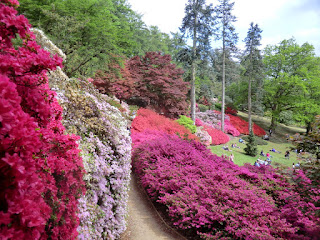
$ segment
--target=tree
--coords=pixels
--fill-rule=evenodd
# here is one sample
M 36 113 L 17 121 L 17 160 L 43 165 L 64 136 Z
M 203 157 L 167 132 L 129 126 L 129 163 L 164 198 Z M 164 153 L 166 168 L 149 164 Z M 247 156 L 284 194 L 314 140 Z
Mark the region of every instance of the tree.
M 266 78 L 264 84 L 265 95 L 263 101 L 265 108 L 271 111 L 272 118 L 270 128 L 274 130 L 279 120 L 280 114 L 284 111 L 293 110 L 299 114 L 300 116 L 306 112 L 313 112 L 312 107 L 314 105 L 320 106 L 315 101 L 319 96 L 317 92 L 318 86 L 319 62 L 315 56 L 314 47 L 306 42 L 300 46 L 296 43 L 295 39 L 290 39 L 288 40 L 284 40 L 277 45 L 271 46 L 267 46 L 265 49 L 264 64 L 266 68 Z
M 261 34 L 262 31 L 257 24 L 255 25 L 251 22 L 247 36 L 244 41 L 245 41 L 246 47 L 244 52 L 244 56 L 242 64 L 245 68 L 244 75 L 248 77 L 248 114 L 249 128 L 249 132 L 252 132 L 252 118 L 251 120 L 252 106 L 251 102 L 252 100 L 252 81 L 255 80 L 261 79 L 263 67 L 262 62 L 262 57 L 259 49 L 257 48 L 260 46 Z
M 250 156 L 254 156 L 253 157 L 257 155 L 257 148 L 255 140 L 255 137 L 252 131 L 251 131 L 248 137 L 248 142 L 247 140 L 246 147 L 244 149 L 245 153 Z
M 189 84 L 183 81 L 182 77 L 183 73 L 183 69 L 177 68 L 175 64 L 171 63 L 171 55 L 163 55 L 159 52 L 147 52 L 144 57 L 136 56 L 126 61 L 124 68 L 117 67 L 111 67 L 108 71 L 100 71 L 96 76 L 94 82 L 100 90 L 106 93 L 110 93 L 115 95 L 122 100 L 126 100 L 128 103 L 137 105 L 143 107 L 147 107 L 152 108 L 158 112 L 170 117 L 176 117 L 186 114 L 188 105 L 186 101 Z M 118 68 L 118 71 L 113 71 Z
M 220 5 L 217 5 L 214 10 L 216 14 L 217 27 L 214 32 L 216 33 L 216 40 L 222 39 L 222 96 L 222 106 L 221 111 L 222 115 L 221 124 L 221 130 L 224 131 L 225 113 L 225 81 L 226 83 L 225 76 L 225 66 L 226 50 L 235 50 L 235 44 L 237 43 L 238 37 L 236 33 L 235 34 L 235 29 L 232 23 L 236 22 L 236 17 L 230 14 L 233 9 L 234 3 L 229 0 L 219 0 Z
M 195 97 L 195 81 L 196 75 L 197 55 L 197 51 L 200 51 L 204 49 L 208 50 L 210 47 L 209 39 L 212 34 L 212 14 L 213 10 L 211 5 L 206 5 L 206 0 L 188 0 L 185 9 L 185 17 L 183 18 L 182 25 L 180 31 L 193 39 L 192 52 L 191 75 L 191 117 L 194 122 L 195 120 L 195 108 L 196 104 Z
M 77 76 L 81 75 L 92 76 L 97 70 L 102 68 L 113 56 L 129 56 L 132 52 L 135 46 L 133 37 L 134 33 L 133 28 L 135 23 L 134 19 L 136 15 L 123 0 L 67 0 L 63 1 L 53 0 L 21 0 L 21 8 L 20 12 L 27 15 L 33 25 L 43 30 L 52 40 L 67 56 L 67 60 L 64 65 L 64 70 L 68 76 Z

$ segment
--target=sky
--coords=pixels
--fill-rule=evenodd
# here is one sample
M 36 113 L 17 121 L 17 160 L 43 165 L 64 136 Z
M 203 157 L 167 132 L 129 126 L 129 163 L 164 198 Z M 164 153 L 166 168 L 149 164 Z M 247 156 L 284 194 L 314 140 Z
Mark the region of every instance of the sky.
M 257 23 L 262 30 L 262 48 L 269 44 L 274 45 L 285 39 L 295 38 L 298 44 L 302 44 L 306 42 L 312 44 L 315 48 L 316 55 L 320 57 L 320 0 L 234 0 L 235 3 L 233 13 L 237 17 L 237 21 L 234 25 L 239 35 L 238 45 L 241 49 L 244 45 L 243 41 L 247 34 L 251 22 Z M 178 31 L 183 19 L 185 5 L 189 0 L 127 0 L 134 11 L 143 15 L 142 19 L 148 26 L 153 25 L 158 26 L 161 31 L 167 33 Z M 214 6 L 218 4 L 218 0 L 207 0 L 206 3 L 212 3 Z

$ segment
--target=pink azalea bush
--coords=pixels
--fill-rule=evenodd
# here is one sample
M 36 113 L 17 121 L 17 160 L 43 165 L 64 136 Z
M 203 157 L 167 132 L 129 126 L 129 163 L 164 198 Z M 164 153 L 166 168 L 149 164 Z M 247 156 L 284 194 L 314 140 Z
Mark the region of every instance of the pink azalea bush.
M 30 25 L 25 17 L 17 14 L 16 8 L 19 2 L 10 0 L 0 0 L 0 177 L 0 239 L 75 239 L 77 235 L 77 228 L 79 224 L 78 211 L 78 200 L 85 192 L 84 183 L 82 179 L 84 171 L 77 143 L 80 137 L 73 135 L 66 135 L 62 123 L 62 110 L 55 97 L 56 93 L 48 87 L 47 70 L 61 66 L 62 60 L 56 55 L 51 57 L 49 52 L 42 49 L 34 40 L 34 36 L 30 31 Z M 18 35 L 23 41 L 20 46 L 13 46 L 12 40 Z
M 295 181 L 300 184 L 293 184 L 288 182 L 286 177 L 278 174 L 269 166 L 257 168 L 250 166 L 240 167 L 225 159 L 212 154 L 205 146 L 193 141 L 185 141 L 173 135 L 165 135 L 140 145 L 135 149 L 132 158 L 134 170 L 139 177 L 143 186 L 153 201 L 165 207 L 168 216 L 175 227 L 185 232 L 191 239 L 259 239 L 263 240 L 274 239 L 319 239 L 319 215 L 315 215 L 319 208 L 315 205 L 319 200 L 319 189 L 313 189 L 303 174 L 299 172 Z M 303 190 L 306 185 L 307 189 Z M 310 206 L 309 210 L 306 206 Z

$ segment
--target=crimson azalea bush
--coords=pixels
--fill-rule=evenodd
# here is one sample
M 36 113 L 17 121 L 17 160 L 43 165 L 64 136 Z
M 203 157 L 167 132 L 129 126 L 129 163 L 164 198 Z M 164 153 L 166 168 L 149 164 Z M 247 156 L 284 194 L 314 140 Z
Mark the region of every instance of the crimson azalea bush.
M 204 126 L 204 130 L 208 132 L 212 139 L 212 145 L 217 145 L 224 144 L 230 141 L 230 140 L 229 136 L 222 132 L 221 130 L 213 128 L 209 126 Z
M 56 56 L 51 57 L 49 52 L 42 49 L 34 40 L 34 36 L 30 31 L 30 25 L 25 17 L 17 14 L 16 8 L 19 2 L 12 0 L 0 0 L 0 177 L 0 239 L 75 239 L 77 235 L 77 228 L 79 221 L 77 214 L 78 199 L 85 193 L 84 184 L 82 178 L 84 171 L 77 143 L 78 137 L 74 135 L 65 135 L 64 128 L 61 123 L 62 117 L 62 110 L 55 97 L 55 93 L 49 89 L 46 71 L 61 66 L 62 60 Z M 22 39 L 21 43 L 14 41 L 18 35 Z
M 135 143 L 137 139 L 134 135 L 138 133 L 144 132 L 146 130 L 154 130 L 163 132 L 169 134 L 177 134 L 183 138 L 187 137 L 188 139 L 199 140 L 198 137 L 191 133 L 191 131 L 178 123 L 175 121 L 160 115 L 151 110 L 142 108 L 140 108 L 137 113 L 137 115 L 133 121 L 131 126 L 131 130 L 133 143 Z
M 248 122 L 237 116 L 229 115 L 228 113 L 228 115 L 230 119 L 231 124 L 242 134 L 250 135 L 249 134 L 249 129 L 248 131 L 249 126 Z M 254 123 L 253 124 L 253 131 L 256 136 L 262 136 L 266 134 L 266 133 L 261 127 Z
M 141 183 L 153 201 L 165 207 L 166 211 L 173 225 L 193 239 L 259 239 L 263 240 L 274 239 L 319 239 L 319 220 L 314 211 L 320 209 L 314 205 L 319 198 L 319 189 L 315 190 L 310 194 L 302 189 L 298 192 L 297 188 L 306 186 L 295 185 L 288 182 L 285 176 L 278 175 L 270 166 L 255 168 L 251 166 L 240 167 L 225 159 L 212 154 L 206 147 L 199 143 L 192 141 L 185 141 L 173 135 L 166 135 L 140 145 L 135 149 L 132 158 L 134 170 L 140 178 Z M 308 205 L 312 206 L 310 211 L 305 207 Z M 296 177 L 301 180 L 301 175 Z M 310 191 L 310 185 L 306 184 Z

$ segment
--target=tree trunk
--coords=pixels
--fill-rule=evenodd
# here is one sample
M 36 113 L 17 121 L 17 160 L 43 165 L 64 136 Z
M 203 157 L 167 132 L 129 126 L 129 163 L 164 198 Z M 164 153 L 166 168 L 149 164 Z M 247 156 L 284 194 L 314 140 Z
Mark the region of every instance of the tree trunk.
M 197 48 L 196 44 L 197 40 L 197 28 L 196 30 L 198 23 L 197 12 L 195 11 L 194 25 L 193 34 L 193 40 L 192 59 L 191 78 L 191 118 L 195 124 L 195 110 L 196 106 L 195 93 L 195 86 L 196 68 L 196 52 Z
M 248 115 L 249 129 L 249 133 L 253 132 L 252 131 L 252 109 L 251 111 L 252 107 L 251 94 L 251 76 L 249 77 L 248 92 Z
M 307 122 L 306 131 L 306 135 L 307 137 L 312 129 L 311 124 L 311 122 Z
M 274 133 L 275 133 L 275 129 L 277 125 L 277 121 L 275 116 L 273 113 L 272 116 L 270 128 L 273 132 Z
M 221 115 L 221 131 L 224 132 L 225 118 L 225 44 L 224 29 L 223 31 L 223 51 L 222 68 L 222 98 Z

